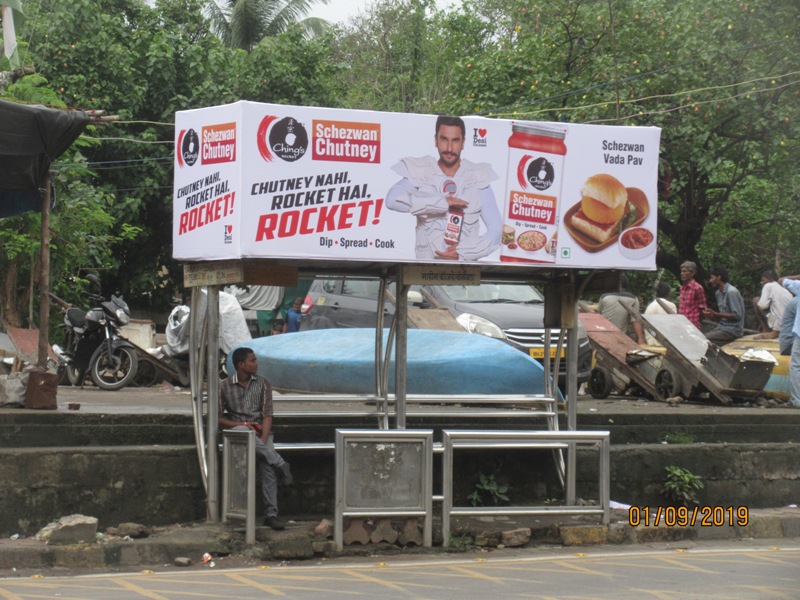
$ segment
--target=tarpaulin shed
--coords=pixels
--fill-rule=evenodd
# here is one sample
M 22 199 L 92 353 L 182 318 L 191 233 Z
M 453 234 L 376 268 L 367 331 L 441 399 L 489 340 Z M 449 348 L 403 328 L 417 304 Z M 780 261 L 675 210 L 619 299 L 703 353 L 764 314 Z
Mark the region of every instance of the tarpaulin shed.
M 91 120 L 85 113 L 52 109 L 41 106 L 28 106 L 0 100 L 0 219 L 32 210 L 39 210 L 42 214 L 41 222 L 40 299 L 39 345 L 38 362 L 41 367 L 46 366 L 48 346 L 47 332 L 49 321 L 49 281 L 50 259 L 49 221 L 50 201 L 49 169 L 54 160 L 64 153 L 81 133 Z
M 31 210 L 41 210 L 44 189 L 52 162 L 62 154 L 82 132 L 90 121 L 90 117 L 84 113 L 52 109 L 41 106 L 28 106 L 0 100 L 0 219 Z

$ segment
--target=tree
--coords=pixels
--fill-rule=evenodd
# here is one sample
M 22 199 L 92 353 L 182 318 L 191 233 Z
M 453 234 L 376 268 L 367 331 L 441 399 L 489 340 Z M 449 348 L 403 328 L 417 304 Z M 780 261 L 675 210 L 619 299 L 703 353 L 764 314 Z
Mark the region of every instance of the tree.
M 312 9 L 313 5 L 318 3 L 327 4 L 329 0 L 210 0 L 205 8 L 212 22 L 212 29 L 222 40 L 227 47 L 240 49 L 250 52 L 264 38 L 278 35 L 286 31 L 296 23 L 302 26 L 309 36 L 320 35 L 329 27 L 329 23 L 322 19 L 311 17 L 303 19 Z
M 205 0 L 158 0 L 154 8 L 138 0 L 78 0 L 67 5 L 28 0 L 25 6 L 28 17 L 23 37 L 29 42 L 22 59 L 48 81 L 53 97 L 31 100 L 107 111 L 121 120 L 90 132 L 82 139 L 93 142 L 80 148 L 80 155 L 66 157 L 56 165 L 58 202 L 53 217 L 75 227 L 83 220 L 86 228 L 54 230 L 53 286 L 92 270 L 101 270 L 105 288 L 123 293 L 133 309 L 166 310 L 183 281 L 181 266 L 171 258 L 174 115 L 176 111 L 228 103 L 242 99 L 299 104 L 336 104 L 335 66 L 325 45 L 325 36 L 309 40 L 300 26 L 292 26 L 287 32 L 266 40 L 250 54 L 224 47 L 211 30 L 202 10 Z M 24 307 L 23 286 L 14 284 L 19 305 Z M 0 222 L 0 234 L 8 233 L 17 224 Z
M 114 220 L 108 212 L 110 197 L 81 182 L 79 178 L 87 173 L 86 161 L 80 152 L 93 145 L 89 140 L 79 138 L 51 170 L 56 206 L 50 219 L 51 271 L 59 275 L 50 288 L 65 300 L 81 305 L 80 286 L 74 283 L 84 269 L 103 270 L 110 262 L 112 245 L 124 238 L 136 236 L 136 227 L 124 226 L 119 234 L 114 234 Z M 36 326 L 38 312 L 33 308 L 38 298 L 38 263 L 41 245 L 41 215 L 37 212 L 29 212 L 3 220 L 0 229 L 0 278 L 3 282 L 0 320 L 11 326 Z M 40 74 L 23 78 L 7 88 L 3 97 L 19 101 L 53 104 L 60 108 L 65 108 Z
M 593 0 L 566 0 L 537 4 L 507 0 L 476 0 L 464 6 L 463 17 L 494 24 L 485 48 L 466 53 L 455 68 L 449 104 L 453 112 L 545 120 L 660 126 L 662 130 L 658 264 L 677 275 L 682 259 L 698 261 L 702 273 L 716 259 L 730 266 L 734 276 L 747 278 L 778 255 L 789 270 L 797 271 L 795 224 L 800 190 L 795 172 L 800 154 L 798 140 L 798 39 L 795 29 L 800 10 L 796 4 L 775 5 L 763 0 L 734 4 L 721 0 L 676 3 L 659 0 L 636 0 L 624 3 Z

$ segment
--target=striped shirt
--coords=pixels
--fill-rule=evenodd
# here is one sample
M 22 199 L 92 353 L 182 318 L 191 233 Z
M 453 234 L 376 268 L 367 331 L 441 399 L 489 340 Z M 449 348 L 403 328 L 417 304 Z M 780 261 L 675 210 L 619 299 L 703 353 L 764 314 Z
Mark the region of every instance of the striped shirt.
M 226 414 L 230 420 L 240 422 L 256 422 L 261 423 L 265 417 L 273 417 L 272 386 L 266 378 L 256 375 L 252 376 L 246 389 L 239 385 L 238 373 L 235 374 L 220 382 L 219 395 L 219 416 Z

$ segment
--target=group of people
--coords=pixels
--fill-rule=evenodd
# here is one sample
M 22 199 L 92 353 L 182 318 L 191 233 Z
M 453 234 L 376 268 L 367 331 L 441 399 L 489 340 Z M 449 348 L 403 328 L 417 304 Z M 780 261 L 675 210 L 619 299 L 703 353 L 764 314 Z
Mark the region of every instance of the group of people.
M 681 286 L 678 306 L 670 300 L 670 288 L 665 282 L 658 283 L 654 290 L 655 298 L 645 309 L 644 314 L 682 314 L 700 331 L 703 319 L 714 321 L 714 327 L 703 335 L 712 343 L 722 345 L 744 336 L 745 303 L 739 290 L 730 283 L 728 270 L 719 266 L 709 272 L 709 284 L 714 290 L 717 310 L 708 307 L 705 288 L 696 279 L 697 265 L 687 260 L 680 267 Z M 790 355 L 790 378 L 792 386 L 791 404 L 800 408 L 800 313 L 797 308 L 800 291 L 800 275 L 780 277 L 771 269 L 761 274 L 762 293 L 753 299 L 753 307 L 759 322 L 759 332 L 754 339 L 779 339 L 780 354 Z M 602 295 L 599 304 L 599 312 L 620 329 L 626 332 L 641 345 L 653 344 L 657 341 L 642 327 L 638 299 L 625 290 L 627 279 L 623 276 L 620 291 Z

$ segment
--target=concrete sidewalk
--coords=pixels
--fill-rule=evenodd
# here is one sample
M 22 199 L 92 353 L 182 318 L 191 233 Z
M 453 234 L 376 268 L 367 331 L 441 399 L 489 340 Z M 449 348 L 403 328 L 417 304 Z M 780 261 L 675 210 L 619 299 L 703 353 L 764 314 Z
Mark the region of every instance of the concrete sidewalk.
M 291 522 L 282 533 L 259 527 L 256 546 L 246 546 L 242 527 L 202 523 L 151 528 L 150 538 L 129 540 L 101 533 L 96 544 L 57 546 L 31 539 L 0 539 L 0 575 L 16 575 L 60 572 L 156 569 L 174 568 L 175 558 L 189 558 L 195 567 L 209 568 L 201 559 L 208 552 L 218 566 L 253 566 L 263 561 L 312 559 L 342 555 L 383 555 L 414 552 L 452 552 L 475 548 L 494 549 L 520 543 L 527 547 L 580 546 L 610 544 L 646 544 L 660 542 L 692 544 L 707 540 L 800 539 L 800 508 L 753 509 L 712 506 L 700 508 L 694 526 L 680 524 L 679 513 L 661 513 L 658 525 L 652 521 L 658 508 L 651 509 L 651 520 L 645 524 L 642 507 L 613 511 L 610 525 L 602 525 L 597 517 L 577 516 L 515 517 L 478 517 L 454 519 L 451 525 L 455 547 L 442 548 L 440 525 L 434 524 L 434 549 L 383 543 L 347 546 L 338 554 L 329 535 L 314 533 L 319 521 Z M 655 436 L 671 423 L 682 429 L 712 431 L 716 439 L 726 435 L 736 438 L 746 425 L 751 431 L 757 423 L 766 435 L 775 436 L 779 428 L 789 437 L 800 431 L 800 409 L 756 406 L 684 403 L 675 406 L 632 398 L 611 398 L 604 401 L 582 396 L 578 403 L 578 428 L 612 430 L 612 436 L 650 436 L 634 442 L 655 444 Z M 165 386 L 150 388 L 128 388 L 115 392 L 61 386 L 58 391 L 58 411 L 19 411 L 49 415 L 48 421 L 60 421 L 59 414 L 86 415 L 97 436 L 96 420 L 107 414 L 111 430 L 123 415 L 147 416 L 148 421 L 165 414 L 164 422 L 191 420 L 191 397 L 188 390 Z M 70 410 L 69 405 L 80 404 L 79 410 Z M 280 396 L 275 403 L 280 411 Z M 785 442 L 797 442 L 791 436 Z M 699 523 L 705 515 L 706 525 Z

